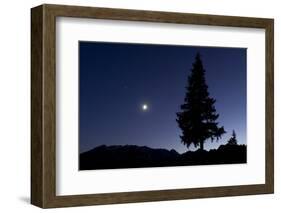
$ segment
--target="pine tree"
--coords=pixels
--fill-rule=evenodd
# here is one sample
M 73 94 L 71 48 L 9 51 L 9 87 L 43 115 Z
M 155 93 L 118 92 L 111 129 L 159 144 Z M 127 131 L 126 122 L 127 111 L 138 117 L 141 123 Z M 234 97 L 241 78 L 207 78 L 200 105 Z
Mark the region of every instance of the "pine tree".
M 186 86 L 186 94 L 184 99 L 184 103 L 180 107 L 182 111 L 177 113 L 177 121 L 180 128 L 182 130 L 181 141 L 188 148 L 192 143 L 195 147 L 199 146 L 202 151 L 204 148 L 204 144 L 207 139 L 211 139 L 212 142 L 214 139 L 218 140 L 225 132 L 224 127 L 218 127 L 218 123 L 216 121 L 220 115 L 216 113 L 215 104 L 216 100 L 210 97 L 209 96 L 208 87 L 206 84 L 205 75 L 205 71 L 199 53 L 195 56 L 195 61 L 191 70 L 191 74 L 188 78 L 188 86 Z
M 234 130 L 233 130 L 231 138 L 229 139 L 227 144 L 232 145 L 237 145 L 237 143 L 236 134 Z

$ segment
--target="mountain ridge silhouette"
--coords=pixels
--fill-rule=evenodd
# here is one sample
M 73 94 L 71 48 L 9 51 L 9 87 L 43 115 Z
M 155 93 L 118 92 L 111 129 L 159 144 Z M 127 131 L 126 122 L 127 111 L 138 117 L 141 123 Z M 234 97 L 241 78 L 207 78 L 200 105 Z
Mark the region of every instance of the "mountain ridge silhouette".
M 204 150 L 188 151 L 184 153 L 180 154 L 174 149 L 169 150 L 162 148 L 151 148 L 147 146 L 127 145 L 110 145 L 112 146 L 102 145 L 85 152 L 79 154 L 79 170 L 111 169 L 130 168 L 156 167 L 173 166 L 203 165 L 228 164 L 246 163 L 246 153 L 247 145 L 235 145 L 227 144 L 225 145 L 220 145 L 217 149 L 213 149 L 208 151 Z

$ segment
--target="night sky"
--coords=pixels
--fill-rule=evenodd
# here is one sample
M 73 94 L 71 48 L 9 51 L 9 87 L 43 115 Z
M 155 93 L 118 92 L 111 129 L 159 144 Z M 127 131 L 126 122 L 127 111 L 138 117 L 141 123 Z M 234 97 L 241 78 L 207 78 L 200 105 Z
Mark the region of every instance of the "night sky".
M 223 125 L 227 133 L 217 142 L 207 141 L 204 146 L 207 150 L 215 148 L 224 143 L 230 138 L 233 128 L 236 132 L 239 144 L 246 144 L 246 48 L 238 48 L 205 47 L 187 46 L 165 45 L 135 44 L 100 42 L 89 42 L 79 41 L 79 149 L 80 153 L 100 145 L 124 145 L 128 144 L 156 148 L 174 149 L 180 153 L 186 152 L 187 148 L 179 141 L 181 132 L 176 121 L 176 113 L 183 102 L 185 94 L 185 88 L 196 53 L 200 53 L 206 73 L 206 81 L 209 88 L 210 96 L 216 99 L 215 107 L 220 115 L 218 119 L 219 125 Z M 193 145 L 189 149 L 194 150 Z

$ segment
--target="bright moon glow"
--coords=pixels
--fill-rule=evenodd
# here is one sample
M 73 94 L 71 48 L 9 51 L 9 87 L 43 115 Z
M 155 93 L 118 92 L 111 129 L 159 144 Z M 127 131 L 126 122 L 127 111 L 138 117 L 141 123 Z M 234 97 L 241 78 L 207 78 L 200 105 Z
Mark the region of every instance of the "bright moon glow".
M 145 111 L 148 109 L 148 106 L 145 104 L 142 105 L 142 110 Z

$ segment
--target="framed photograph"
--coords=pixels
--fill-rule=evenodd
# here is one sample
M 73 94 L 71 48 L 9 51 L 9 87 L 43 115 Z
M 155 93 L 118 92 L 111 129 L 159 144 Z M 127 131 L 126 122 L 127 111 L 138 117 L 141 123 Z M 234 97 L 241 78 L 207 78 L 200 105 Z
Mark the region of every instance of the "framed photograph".
M 44 208 L 154 201 L 273 193 L 274 189 L 274 88 L 274 32 L 274 19 L 224 16 L 87 7 L 56 5 L 42 5 L 31 9 L 31 109 L 31 204 Z

